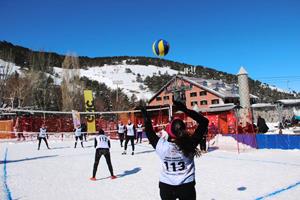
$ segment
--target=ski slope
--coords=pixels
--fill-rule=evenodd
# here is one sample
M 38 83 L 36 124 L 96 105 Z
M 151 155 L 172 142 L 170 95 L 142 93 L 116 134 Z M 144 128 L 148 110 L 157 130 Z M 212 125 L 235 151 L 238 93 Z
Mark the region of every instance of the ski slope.
M 125 62 L 121 65 L 105 65 L 100 67 L 98 66 L 92 66 L 85 69 L 80 69 L 80 77 L 86 77 L 91 80 L 94 80 L 100 83 L 104 83 L 108 87 L 112 89 L 117 89 L 118 86 L 129 98 L 134 94 L 139 99 L 150 99 L 154 94 L 148 88 L 144 83 L 136 81 L 138 73 L 143 81 L 148 76 L 163 74 L 167 74 L 172 75 L 178 74 L 178 71 L 174 70 L 169 67 L 159 67 L 151 65 L 146 66 L 144 65 L 127 65 Z M 61 84 L 62 78 L 63 68 L 54 67 L 54 70 L 58 77 L 54 77 L 57 84 Z M 121 82 L 121 84 L 116 85 L 115 82 Z
M 146 142 L 137 145 L 134 157 L 130 155 L 132 146 L 128 146 L 128 155 L 121 155 L 123 149 L 120 148 L 118 141 L 112 141 L 111 155 L 114 172 L 119 178 L 111 181 L 105 158 L 101 158 L 97 174 L 97 181 L 93 182 L 89 180 L 91 176 L 95 152 L 92 140 L 84 143 L 85 148 L 78 147 L 74 149 L 72 140 L 62 141 L 50 139 L 49 143 L 51 150 L 46 149 L 45 144 L 41 143 L 41 150 L 37 151 L 37 141 L 32 141 L 19 143 L 15 142 L 0 142 L 0 174 L 1 178 L 0 189 L 0 199 L 41 200 L 94 200 L 98 199 L 117 200 L 154 200 L 159 199 L 158 179 L 160 167 L 158 158 L 150 145 Z M 281 150 L 253 150 L 238 154 L 236 151 L 227 151 L 215 150 L 203 155 L 195 160 L 196 164 L 196 181 L 197 199 L 206 200 L 244 200 L 271 199 L 298 200 L 300 195 L 300 150 L 285 151 Z

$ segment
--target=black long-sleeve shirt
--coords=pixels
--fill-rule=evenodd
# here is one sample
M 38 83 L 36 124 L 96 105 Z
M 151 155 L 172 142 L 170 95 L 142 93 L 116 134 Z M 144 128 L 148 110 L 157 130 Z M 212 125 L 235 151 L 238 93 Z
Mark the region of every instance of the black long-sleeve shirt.
M 183 111 L 186 115 L 190 117 L 198 123 L 198 125 L 194 132 L 194 133 L 191 137 L 194 139 L 196 147 L 199 142 L 203 136 L 207 131 L 209 120 L 203 116 L 203 115 L 196 112 L 196 111 L 185 108 Z M 147 114 L 146 112 L 146 116 L 144 116 L 145 131 L 151 145 L 155 148 L 159 140 L 159 137 L 158 137 L 153 129 L 152 123 L 151 120 Z

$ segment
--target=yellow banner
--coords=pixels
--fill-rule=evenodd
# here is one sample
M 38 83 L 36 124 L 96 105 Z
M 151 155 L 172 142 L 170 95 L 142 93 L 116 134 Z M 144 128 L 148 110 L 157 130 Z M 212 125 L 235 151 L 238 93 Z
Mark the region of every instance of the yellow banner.
M 93 112 L 95 111 L 95 107 L 92 92 L 92 90 L 84 90 L 84 94 L 85 104 L 86 112 Z M 88 115 L 86 116 L 87 124 L 87 131 L 88 133 L 92 133 L 96 132 L 95 119 L 95 115 Z

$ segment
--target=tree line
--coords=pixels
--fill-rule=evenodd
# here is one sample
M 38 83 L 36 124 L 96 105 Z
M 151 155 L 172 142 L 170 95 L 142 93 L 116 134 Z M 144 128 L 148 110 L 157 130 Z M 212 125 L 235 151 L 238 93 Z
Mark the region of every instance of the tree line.
M 77 72 L 82 68 L 86 68 L 90 66 L 99 66 L 120 64 L 135 65 L 152 65 L 162 67 L 168 66 L 172 69 L 180 71 L 188 69 L 187 76 L 198 77 L 209 79 L 222 80 L 228 83 L 237 83 L 237 76 L 229 73 L 219 71 L 199 65 L 195 66 L 159 58 L 128 56 L 102 57 L 91 58 L 86 56 L 66 55 L 62 55 L 52 52 L 46 52 L 43 50 L 36 51 L 4 41 L 0 41 L 0 59 L 14 63 L 21 67 L 22 74 L 15 72 L 9 75 L 8 71 L 2 72 L 0 79 L 0 85 L 1 89 L 0 96 L 0 103 L 11 101 L 17 106 L 27 106 L 41 109 L 54 110 L 67 110 L 71 109 L 84 110 L 82 106 L 83 97 L 82 93 L 83 89 L 92 89 L 95 93 L 95 100 L 96 104 L 100 110 L 105 110 L 128 109 L 136 104 L 137 99 L 134 95 L 129 98 L 119 89 L 119 99 L 122 104 L 121 106 L 115 101 L 117 92 L 96 81 L 92 81 L 85 77 L 81 79 Z M 300 93 L 295 92 L 291 93 L 280 92 L 271 88 L 259 81 L 249 78 L 250 92 L 259 97 L 261 102 L 273 103 L 279 99 L 287 99 L 300 98 Z M 146 77 L 144 80 L 137 75 L 137 82 L 143 82 L 154 94 L 173 77 L 167 74 L 157 74 L 155 75 Z M 53 66 L 63 68 L 62 77 L 63 77 L 61 85 L 54 83 L 54 77 L 58 75 L 54 73 Z M 9 65 L 5 70 L 9 70 Z M 73 96 L 78 98 L 69 98 Z

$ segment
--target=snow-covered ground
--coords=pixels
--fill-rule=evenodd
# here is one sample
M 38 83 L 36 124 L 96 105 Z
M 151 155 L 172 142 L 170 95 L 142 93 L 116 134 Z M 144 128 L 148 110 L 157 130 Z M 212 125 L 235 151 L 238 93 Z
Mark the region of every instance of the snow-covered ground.
M 294 126 L 296 127 L 291 127 L 282 129 L 282 134 L 289 134 L 291 135 L 300 134 L 300 127 Z M 269 128 L 268 132 L 265 134 L 278 134 L 279 132 L 279 128 L 278 123 L 267 123 L 267 125 Z
M 1 177 L 0 190 L 0 199 L 9 199 L 8 192 L 13 199 L 30 200 L 42 200 L 46 199 L 65 200 L 91 200 L 95 199 L 120 200 L 154 200 L 159 199 L 158 179 L 160 166 L 158 158 L 150 145 L 146 142 L 136 145 L 136 155 L 121 155 L 122 150 L 119 146 L 118 141 L 112 141 L 111 157 L 114 171 L 118 178 L 114 180 L 110 180 L 108 170 L 104 158 L 101 158 L 97 176 L 98 181 L 93 182 L 89 180 L 91 176 L 95 152 L 91 141 L 84 144 L 86 148 L 73 149 L 73 141 L 60 141 L 50 140 L 51 150 L 47 150 L 42 142 L 41 150 L 37 152 L 37 145 L 36 141 L 20 143 L 12 142 L 0 142 L 0 173 Z M 214 150 L 196 159 L 196 181 L 197 199 L 206 200 L 238 200 L 271 199 L 298 200 L 300 195 L 300 150 L 253 150 L 238 154 L 236 151 L 228 151 Z M 6 164 L 4 161 L 6 154 Z

